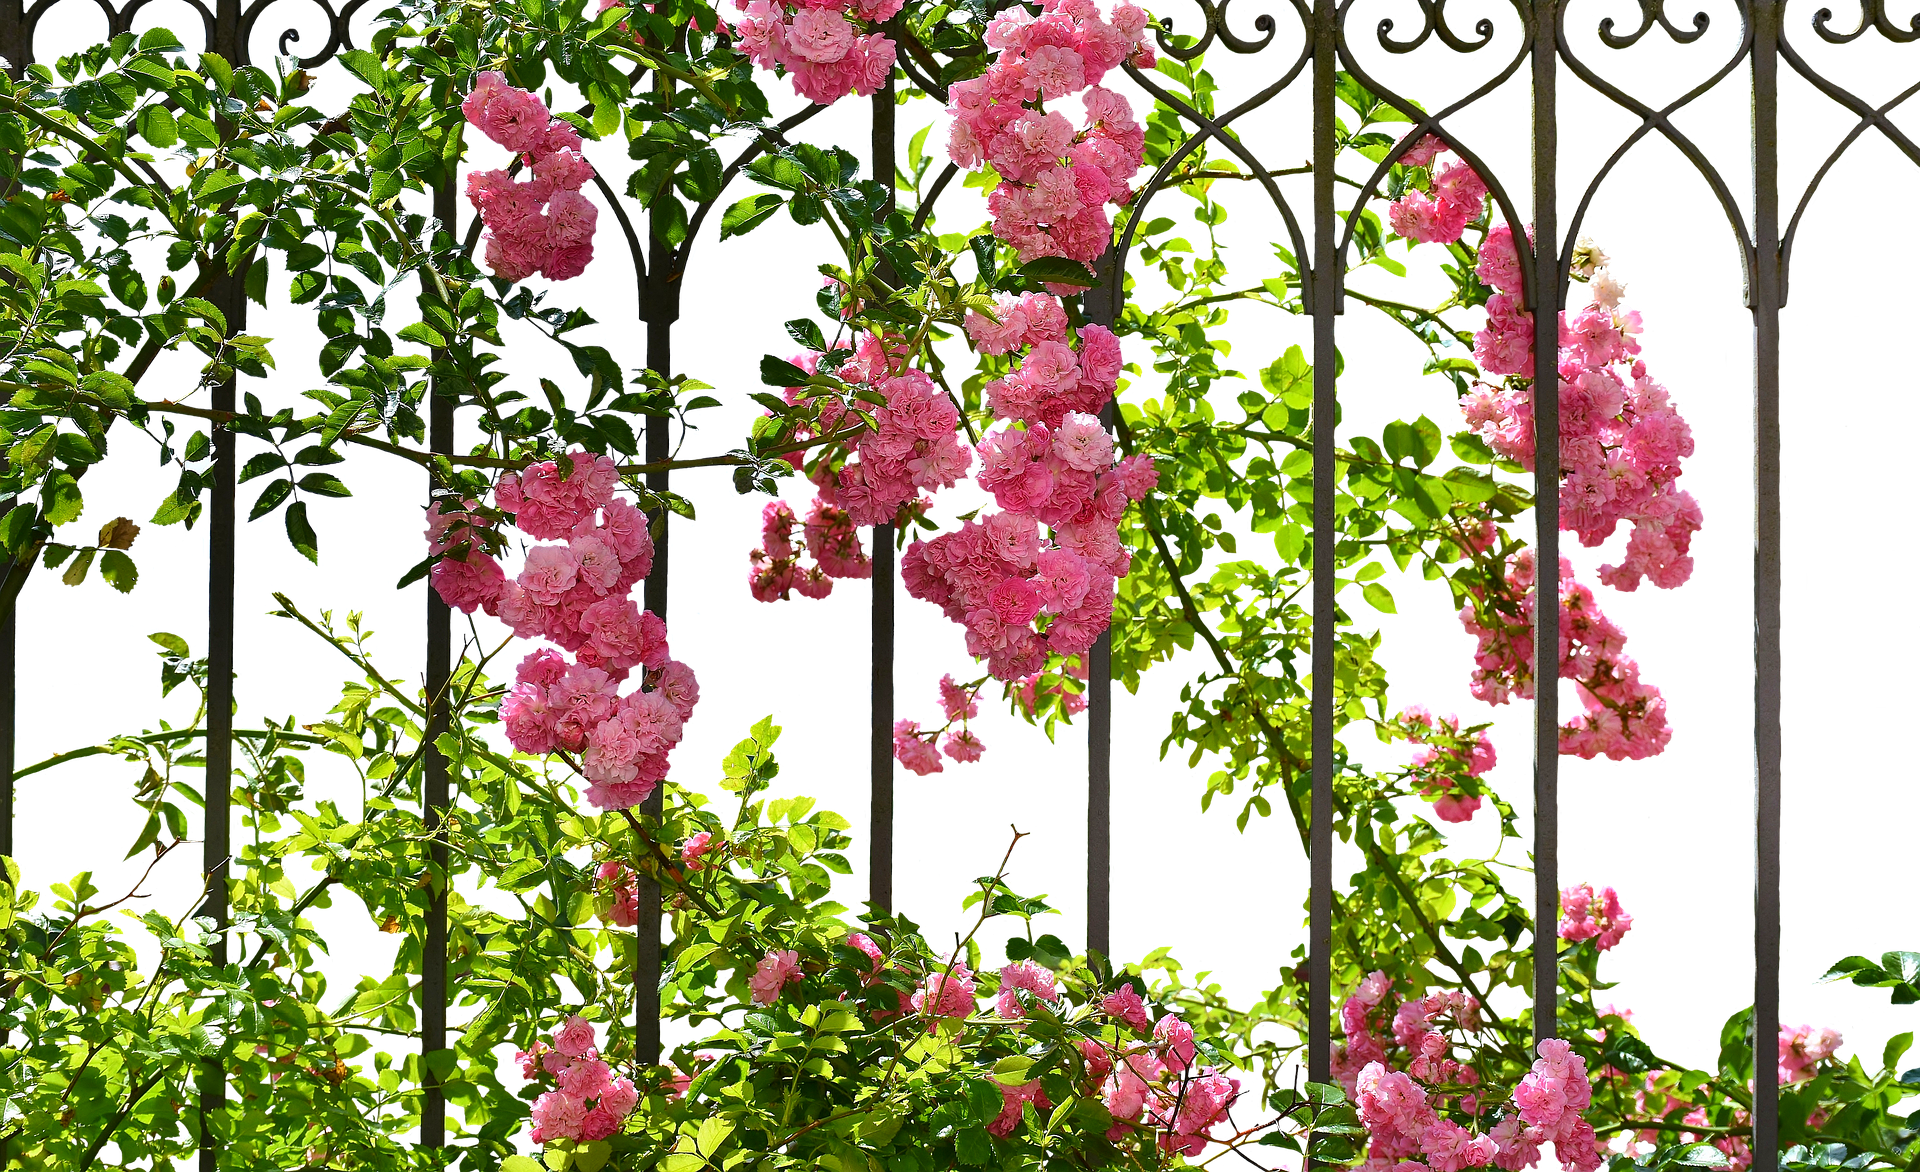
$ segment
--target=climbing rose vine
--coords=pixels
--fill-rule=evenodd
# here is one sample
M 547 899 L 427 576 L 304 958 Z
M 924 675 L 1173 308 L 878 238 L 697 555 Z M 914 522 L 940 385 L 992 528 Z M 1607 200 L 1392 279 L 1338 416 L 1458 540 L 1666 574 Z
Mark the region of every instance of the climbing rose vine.
M 1622 562 L 1600 566 L 1601 582 L 1627 592 L 1646 579 L 1663 588 L 1679 587 L 1692 575 L 1691 538 L 1703 522 L 1699 505 L 1676 485 L 1694 440 L 1664 387 L 1650 379 L 1640 353 L 1641 315 L 1620 307 L 1625 288 L 1609 267 L 1606 255 L 1584 241 L 1575 258 L 1575 273 L 1592 296 L 1587 306 L 1560 313 L 1557 393 L 1560 419 L 1560 523 L 1587 547 L 1599 546 L 1625 521 L 1631 528 Z M 1670 739 L 1665 700 L 1623 650 L 1627 636 L 1601 612 L 1590 589 L 1578 583 L 1570 560 L 1560 561 L 1560 677 L 1574 679 L 1585 712 L 1562 730 L 1561 751 L 1588 758 L 1637 759 L 1659 753 Z M 1478 370 L 1500 382 L 1475 381 L 1459 402 L 1469 429 L 1495 457 L 1526 470 L 1533 469 L 1533 318 L 1524 308 L 1523 266 L 1509 223 L 1488 227 L 1473 256 L 1475 276 L 1488 288 L 1485 325 L 1472 338 Z M 1463 524 L 1457 540 L 1487 571 L 1466 589 L 1460 620 L 1477 641 L 1472 687 L 1475 696 L 1494 705 L 1534 695 L 1532 624 L 1537 572 L 1531 551 L 1498 552 L 1492 520 Z M 1442 139 L 1429 135 L 1398 156 L 1411 180 L 1387 211 L 1392 230 L 1411 241 L 1455 245 L 1486 215 L 1487 185 Z
M 523 753 L 565 755 L 587 781 L 586 797 L 602 809 L 627 809 L 646 800 L 668 773 L 668 758 L 700 696 L 692 669 L 669 657 L 665 623 L 633 601 L 632 592 L 652 569 L 654 548 L 645 517 L 634 505 L 616 496 L 620 473 L 610 458 L 575 451 L 562 462 L 543 461 L 501 476 L 494 485 L 492 512 L 432 509 L 427 537 L 434 553 L 442 555 L 433 570 L 434 588 L 449 605 L 468 614 L 480 609 L 504 622 L 520 639 L 544 639 L 558 646 L 530 651 L 518 665 L 515 685 L 501 703 L 500 716 L 510 742 Z M 555 542 L 527 548 L 522 568 L 512 580 L 480 545 L 501 543 L 493 518 L 535 538 Z M 621 694 L 622 683 L 641 685 Z

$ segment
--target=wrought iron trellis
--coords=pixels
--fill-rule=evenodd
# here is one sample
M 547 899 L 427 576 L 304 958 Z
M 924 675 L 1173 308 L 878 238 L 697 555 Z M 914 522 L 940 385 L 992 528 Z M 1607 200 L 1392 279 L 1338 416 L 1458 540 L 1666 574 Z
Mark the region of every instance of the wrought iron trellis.
M 1330 1077 L 1335 480 L 1336 334 L 1355 213 L 1378 191 L 1391 163 L 1381 162 L 1347 208 L 1335 200 L 1335 74 L 1348 72 L 1412 122 L 1387 159 L 1432 133 L 1479 170 L 1508 223 L 1532 223 L 1537 247 L 1516 232 L 1527 306 L 1535 312 L 1535 380 L 1549 385 L 1557 376 L 1556 311 L 1564 307 L 1575 240 L 1594 195 L 1633 145 L 1656 133 L 1680 151 L 1714 194 L 1737 240 L 1753 322 L 1754 470 L 1754 1067 L 1771 1070 L 1778 1028 L 1781 634 L 1779 343 L 1791 245 L 1815 191 L 1844 152 L 1870 129 L 1920 165 L 1920 148 L 1889 116 L 1920 89 L 1920 81 L 1877 106 L 1815 70 L 1786 35 L 1784 0 L 1734 0 L 1743 26 L 1736 50 L 1707 80 L 1664 106 L 1650 106 L 1607 82 L 1573 52 L 1564 33 L 1571 0 L 1510 0 L 1524 31 L 1517 52 L 1492 79 L 1439 112 L 1424 111 L 1361 66 L 1346 33 L 1353 0 L 1287 0 L 1304 32 L 1300 51 L 1271 83 L 1225 113 L 1210 118 L 1129 65 L 1130 77 L 1193 128 L 1135 198 L 1143 210 L 1193 151 L 1211 142 L 1249 165 L 1282 219 L 1301 272 L 1303 302 L 1313 321 L 1313 529 L 1308 1074 L 1319 1081 Z M 216 427 L 208 558 L 209 714 L 203 870 L 213 879 L 225 874 L 229 848 L 235 523 L 234 435 Z M 892 528 L 881 526 L 873 536 L 870 900 L 885 910 L 893 905 L 893 677 L 895 575 Z M 1535 1031 L 1542 1038 L 1555 1034 L 1557 1002 L 1558 701 L 1553 687 L 1539 687 L 1534 705 Z M 1111 683 L 1106 635 L 1089 656 L 1088 703 L 1087 899 L 1089 948 L 1109 951 Z M 685 243 L 671 247 L 647 225 L 645 242 L 615 191 L 598 181 L 629 248 L 649 370 L 668 376 L 688 256 L 711 203 L 698 208 Z M 1560 223 L 1556 93 L 1562 69 L 1641 120 L 1586 186 L 1565 229 Z M 1779 63 L 1858 118 L 1802 191 L 1782 232 L 1778 167 Z M 1309 231 L 1253 151 L 1229 130 L 1312 71 L 1312 204 Z M 1531 217 L 1523 216 L 1508 188 L 1446 121 L 1510 81 L 1524 67 L 1531 83 Z M 1746 65 L 1751 91 L 1751 223 L 1729 183 L 1671 117 Z M 1542 587 L 1558 580 L 1558 402 L 1547 395 L 1535 406 L 1536 549 Z M 1234 54 L 1259 54 L 1277 39 L 1273 15 L 1256 16 L 1253 39 L 1228 26 L 1228 0 L 1195 0 L 1204 21 L 1199 35 L 1176 40 L 1175 21 L 1162 21 L 1160 51 L 1190 61 L 1217 44 Z M 446 1046 L 447 905 L 442 891 L 429 913 L 420 1029 L 423 1052 Z M 250 43 L 271 0 L 186 0 L 201 16 L 207 45 L 238 65 L 251 62 Z M 1404 40 L 1385 19 L 1372 30 L 1379 48 L 1402 55 L 1436 39 L 1458 54 L 1479 52 L 1494 43 L 1494 22 L 1482 17 L 1467 38 L 1448 25 L 1444 0 L 1417 0 L 1422 27 Z M 0 853 L 12 853 L 15 625 L 11 615 L 0 628 Z M 1845 32 L 1824 7 L 1808 23 L 1822 42 L 1846 45 L 1872 29 L 1896 44 L 1920 40 L 1920 15 L 1900 26 L 1882 0 L 1862 0 L 1859 26 Z M 16 77 L 31 59 L 35 29 L 59 0 L 0 0 L 0 52 Z M 1142 215 L 1134 215 L 1082 302 L 1088 320 L 1112 324 L 1123 305 L 1125 268 Z M 1658 27 L 1682 45 L 1702 37 L 1710 18 L 1698 12 L 1687 30 L 1669 21 L 1663 0 L 1640 0 L 1640 27 L 1618 34 L 1610 18 L 1598 24 L 1602 44 L 1624 50 Z M 426 588 L 425 680 L 430 698 L 442 693 L 452 667 L 450 612 Z M 656 988 L 661 969 L 658 889 L 641 890 L 637 989 Z M 327 41 L 299 65 L 314 68 L 352 44 L 350 21 L 369 0 L 311 0 L 327 19 Z M 871 158 L 876 176 L 889 181 L 896 166 L 893 83 L 873 99 Z M 1777 1088 L 1764 1076 L 1755 1080 L 1752 1143 L 1756 1156 L 1777 1150 Z M 429 747 L 423 795 L 430 830 L 450 803 L 446 763 Z M 224 1099 L 218 1070 L 202 1080 L 201 1167 L 217 1166 L 217 1138 L 204 1123 Z M 209 297 L 237 329 L 245 326 L 244 272 L 219 280 Z M 666 616 L 669 548 L 663 532 L 643 597 L 648 610 Z M 1558 608 L 1536 608 L 1535 663 L 1558 660 Z M 444 1103 L 429 1073 L 420 1140 L 428 1148 L 444 1143 Z M 435 395 L 429 415 L 430 447 L 451 452 L 455 423 L 451 400 Z M 128 30 L 147 0 L 96 0 L 113 34 Z M 659 1020 L 642 1002 L 635 1028 L 640 1059 L 658 1060 Z M 671 451 L 664 418 L 646 423 L 645 460 L 659 465 Z M 433 213 L 449 231 L 457 224 L 458 205 L 449 183 L 434 190 Z M 200 912 L 225 925 L 226 887 L 214 882 Z M 900 67 L 918 88 L 942 97 L 942 88 L 903 56 Z M 237 377 L 215 388 L 214 409 L 233 410 Z M 947 167 L 921 205 L 921 221 L 955 173 Z M 762 148 L 749 146 L 724 171 L 729 183 Z M 295 56 L 300 34 L 289 28 L 275 42 L 282 55 Z M 648 487 L 664 491 L 669 475 L 648 470 Z M 810 108 L 780 125 L 791 130 L 816 112 Z M 431 709 L 428 745 L 446 710 Z M 446 866 L 445 842 L 433 846 L 436 864 Z

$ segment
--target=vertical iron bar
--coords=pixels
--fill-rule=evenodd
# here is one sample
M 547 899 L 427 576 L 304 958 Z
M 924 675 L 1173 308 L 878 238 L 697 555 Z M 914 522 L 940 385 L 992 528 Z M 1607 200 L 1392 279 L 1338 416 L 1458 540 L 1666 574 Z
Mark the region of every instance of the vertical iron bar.
M 1778 215 L 1778 54 L 1783 0 L 1756 0 L 1751 7 L 1753 26 L 1752 70 L 1755 261 L 1753 269 L 1755 453 L 1754 637 L 1755 849 L 1752 1157 L 1756 1168 L 1770 1171 L 1778 1165 L 1777 1035 L 1779 1031 L 1781 742 L 1781 565 L 1779 365 L 1779 315 L 1783 292 Z
M 26 21 L 24 0 L 0 0 L 0 58 L 5 58 L 8 75 L 16 81 L 22 77 L 26 66 L 31 60 L 31 42 Z
M 0 623 L 0 855 L 13 857 L 14 789 L 16 714 L 15 669 L 16 663 L 16 616 L 21 600 L 17 596 L 14 606 Z
M 198 914 L 214 923 L 209 960 L 218 968 L 229 961 L 225 932 L 229 922 L 230 815 L 234 689 L 234 609 L 236 522 L 236 435 L 228 427 L 213 423 L 212 497 L 209 512 L 207 737 L 203 855 L 206 895 Z M 218 1061 L 203 1064 L 199 1089 L 199 1163 L 203 1172 L 215 1172 L 222 1145 L 212 1120 L 224 1111 L 224 1073 Z M 245 65 L 245 46 L 240 36 L 240 0 L 218 0 L 212 49 L 235 66 Z M 221 274 L 212 284 L 212 302 L 224 313 L 229 336 L 245 330 L 244 271 Z M 213 390 L 212 407 L 217 413 L 237 410 L 237 372 L 221 381 Z
M 19 687 L 19 603 L 13 603 L 13 613 L 0 621 L 0 855 L 13 855 L 13 711 L 13 700 Z M 6 573 L 13 573 L 13 561 L 5 561 Z M 0 4 L 10 4 L 11 0 L 0 0 Z M 6 574 L 0 574 L 1 581 Z
M 891 729 L 894 707 L 894 595 L 895 563 L 892 525 L 873 526 L 872 578 L 873 582 L 871 680 L 871 789 L 870 802 L 869 903 L 890 914 L 894 906 L 894 765 Z
M 428 705 L 423 802 L 424 825 L 429 837 L 431 868 L 436 882 L 431 891 L 422 960 L 421 999 L 422 1003 L 421 1034 L 424 1096 L 420 1132 L 421 1146 L 432 1151 L 444 1147 L 446 1104 L 439 1078 L 425 1064 L 425 1055 L 445 1049 L 447 1008 L 449 849 L 441 830 L 450 799 L 448 762 L 434 745 L 449 723 L 447 695 L 452 663 L 452 611 L 428 582 L 426 586 L 426 654 L 425 681 Z M 455 403 L 436 380 L 430 391 L 429 448 L 436 453 L 452 453 L 454 447 Z M 457 238 L 457 208 L 454 182 L 450 177 L 433 188 L 433 215 L 450 240 Z M 432 472 L 428 473 L 430 498 L 434 486 Z
M 1335 112 L 1338 16 L 1335 0 L 1315 0 L 1313 15 L 1313 126 L 1314 253 L 1309 291 L 1313 320 L 1313 482 L 1311 768 L 1309 839 L 1309 909 L 1307 1043 L 1309 1080 L 1324 1083 L 1331 1080 L 1330 959 L 1331 954 L 1335 655 L 1337 634 L 1336 553 L 1337 338 L 1335 318 L 1340 309 L 1334 185 L 1337 145 Z
M 1086 689 L 1088 732 L 1087 883 L 1088 950 L 1104 957 L 1111 956 L 1111 628 L 1099 633 L 1088 654 Z M 1118 313 L 1120 263 L 1110 243 L 1106 252 L 1096 263 L 1097 283 L 1082 296 L 1082 310 L 1087 323 L 1111 327 Z M 1115 404 L 1103 405 L 1099 418 L 1110 432 L 1114 426 Z
M 894 625 L 895 589 L 894 526 L 877 524 L 872 530 L 872 557 L 870 787 L 869 902 L 885 913 L 893 911 L 895 770 L 892 749 L 892 726 L 894 718 Z M 887 188 L 882 216 L 892 213 L 895 205 L 896 101 L 892 74 L 872 98 L 871 164 L 874 178 Z
M 661 892 L 657 873 L 642 869 L 636 879 L 638 905 L 636 965 L 636 1060 L 644 1066 L 659 1063 L 661 1051 L 658 987 L 662 970 L 661 925 Z M 647 367 L 664 378 L 671 378 L 671 327 L 678 314 L 679 270 L 674 250 L 656 233 L 658 226 L 650 215 L 646 305 L 644 315 L 647 327 Z M 643 586 L 644 608 L 667 620 L 670 510 L 663 508 L 658 512 L 653 567 Z M 670 456 L 669 416 L 649 416 L 645 431 L 645 456 L 648 463 L 664 462 Z M 663 793 L 658 788 L 641 806 L 641 815 L 657 820 L 663 811 Z M 645 484 L 651 492 L 665 492 L 670 484 L 667 471 L 648 471 Z
M 216 424 L 213 428 L 213 498 L 207 508 L 207 769 L 202 783 L 205 807 L 200 830 L 200 868 L 208 886 L 203 908 L 218 930 L 226 930 L 230 914 L 226 885 L 232 873 L 232 775 L 234 771 L 234 593 L 238 587 L 238 536 L 234 520 L 234 431 Z M 217 1172 L 220 1151 L 210 1121 L 227 1100 L 227 1075 L 219 1062 L 205 1062 L 200 1069 L 200 1171 Z M 227 316 L 227 330 L 246 330 L 246 264 L 212 284 L 210 300 Z M 210 32 L 213 52 L 240 64 L 240 4 L 229 0 L 215 8 Z M 240 378 L 234 374 L 213 388 L 213 410 L 240 410 Z M 214 968 L 227 965 L 227 940 L 220 938 L 210 948 Z
M 1535 915 L 1533 1010 L 1535 1043 L 1557 1035 L 1558 808 L 1559 536 L 1558 310 L 1561 302 L 1561 267 L 1557 221 L 1557 112 L 1556 108 L 1557 0 L 1534 0 L 1532 13 L 1533 149 L 1533 206 L 1535 237 L 1532 262 L 1534 346 L 1533 387 L 1536 517 L 1536 598 L 1534 628 L 1534 819 Z

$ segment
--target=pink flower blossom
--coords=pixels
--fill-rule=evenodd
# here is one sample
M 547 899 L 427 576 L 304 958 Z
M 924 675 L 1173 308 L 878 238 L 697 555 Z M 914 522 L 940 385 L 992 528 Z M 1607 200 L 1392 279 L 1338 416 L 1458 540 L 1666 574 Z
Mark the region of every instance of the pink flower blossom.
M 765 1005 L 772 1004 L 779 999 L 784 985 L 800 980 L 797 950 L 769 950 L 759 963 L 756 972 L 748 981 L 754 1003 Z

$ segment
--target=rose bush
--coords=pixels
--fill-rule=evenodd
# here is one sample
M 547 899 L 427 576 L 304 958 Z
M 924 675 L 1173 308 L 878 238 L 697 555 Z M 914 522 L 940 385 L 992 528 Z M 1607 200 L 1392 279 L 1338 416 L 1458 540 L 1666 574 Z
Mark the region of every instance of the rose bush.
M 37 566 L 133 590 L 138 524 L 121 517 L 78 539 L 86 475 L 137 430 L 168 469 L 150 525 L 196 524 L 213 478 L 214 423 L 248 441 L 240 481 L 265 481 L 250 516 L 280 512 L 293 547 L 318 561 L 323 500 L 348 495 L 353 461 L 403 458 L 432 472 L 425 555 L 413 572 L 472 623 L 447 690 L 431 696 L 379 668 L 358 617 L 278 611 L 353 665 L 337 707 L 311 722 L 240 729 L 235 797 L 251 839 L 232 862 L 229 963 L 213 962 L 211 920 L 148 909 L 124 925 L 86 872 L 40 896 L 6 862 L 1 1151 L 9 1168 L 178 1167 L 197 1145 L 201 1080 L 232 1088 L 211 1128 L 228 1167 L 528 1169 L 535 1144 L 548 1168 L 1159 1168 L 1224 1159 L 1422 1172 L 1537 1165 L 1746 1166 L 1753 1078 L 1779 1080 L 1784 1167 L 1912 1168 L 1919 1152 L 1897 1037 L 1873 1071 L 1820 1026 L 1783 1029 L 1776 1071 L 1752 1070 L 1749 1013 L 1732 1015 L 1712 1065 L 1665 1059 L 1601 993 L 1600 953 L 1628 945 L 1633 920 L 1614 888 L 1582 882 L 1562 892 L 1559 1039 L 1532 1042 L 1530 914 L 1494 859 L 1449 852 L 1446 826 L 1484 817 L 1517 840 L 1485 722 L 1390 701 L 1375 634 L 1343 608 L 1335 657 L 1338 731 L 1409 746 L 1405 765 L 1373 770 L 1337 746 L 1334 830 L 1367 860 L 1335 898 L 1336 1082 L 1302 1083 L 1305 970 L 1246 1004 L 1189 982 L 1164 950 L 1128 963 L 1066 947 L 998 869 L 971 885 L 972 933 L 936 948 L 905 915 L 835 902 L 849 824 L 776 786 L 771 717 L 719 763 L 669 760 L 699 702 L 698 667 L 671 659 L 665 622 L 637 602 L 667 516 L 695 509 L 646 477 L 686 463 L 731 465 L 742 493 L 805 475 L 812 504 L 767 503 L 748 568 L 751 597 L 796 606 L 872 569 L 860 529 L 892 525 L 907 591 L 961 625 L 969 658 L 935 688 L 943 721 L 902 720 L 894 751 L 918 775 L 983 757 L 969 724 L 988 692 L 1048 729 L 1073 717 L 1101 634 L 1125 683 L 1199 645 L 1208 653 L 1171 715 L 1165 747 L 1216 761 L 1201 801 L 1240 796 L 1239 824 L 1281 806 L 1306 837 L 1312 371 L 1295 347 L 1248 376 L 1227 366 L 1230 312 L 1301 313 L 1298 257 L 1238 289 L 1217 231 L 1241 163 L 1207 145 L 1185 153 L 1178 107 L 1216 116 L 1205 61 L 1157 60 L 1144 10 L 1077 0 L 1009 7 L 518 3 L 391 10 L 343 61 L 361 88 L 322 108 L 306 76 L 186 54 L 170 32 L 129 33 L 0 88 L 0 309 L 6 609 Z M 1421 343 L 1441 405 L 1339 448 L 1335 548 L 1343 598 L 1391 614 L 1386 562 L 1443 583 L 1477 649 L 1460 673 L 1488 705 L 1531 696 L 1539 568 L 1518 532 L 1531 505 L 1533 327 L 1521 293 L 1523 226 L 1500 222 L 1480 176 L 1442 139 L 1393 135 L 1404 116 L 1343 75 L 1342 159 L 1384 168 L 1384 187 L 1353 219 L 1355 269 L 1443 273 L 1451 293 L 1431 308 L 1348 289 Z M 753 432 L 731 453 L 640 462 L 635 420 L 685 431 L 713 388 L 574 338 L 591 320 L 558 285 L 589 266 L 609 184 L 584 157 L 594 143 L 625 144 L 652 245 L 679 248 L 715 210 L 726 242 L 784 212 L 820 233 L 825 281 L 763 362 Z M 1562 526 L 1591 548 L 1628 529 L 1600 588 L 1681 587 L 1704 512 L 1678 483 L 1694 444 L 1610 260 L 1584 244 L 1558 349 Z M 939 114 L 953 171 L 987 196 L 985 229 L 940 233 L 921 155 L 889 183 L 770 114 L 782 81 L 814 105 L 884 90 L 897 77 Z M 1581 698 L 1561 752 L 1626 761 L 1659 753 L 1674 735 L 1666 704 L 1569 564 L 1560 572 L 1561 677 Z M 187 841 L 206 721 L 206 662 L 160 633 L 162 691 L 201 698 L 172 721 L 19 770 L 25 780 L 81 755 L 125 758 L 145 827 L 129 854 L 161 859 Z M 325 388 L 216 411 L 191 400 L 237 374 L 266 375 L 282 342 L 229 329 L 219 289 L 312 312 Z M 329 990 L 312 917 L 337 895 L 354 897 L 399 944 L 392 971 Z M 449 903 L 449 983 L 467 1021 L 449 1050 L 418 1053 L 419 974 L 435 892 Z M 529 387 L 502 367 L 501 318 L 523 321 L 563 353 L 573 373 Z M 1124 230 L 1142 262 L 1117 321 L 1091 321 L 1079 302 Z M 1832 975 L 1920 999 L 1920 957 L 1842 960 Z M 659 989 L 634 988 L 643 900 L 659 895 L 670 931 Z M 432 396 L 477 420 L 481 442 L 453 452 L 426 443 Z M 449 1151 L 413 1146 L 429 1078 L 454 1108 Z M 428 751 L 445 757 L 459 798 L 445 822 L 421 806 Z M 480 219 L 464 237 L 420 208 L 457 184 Z M 652 1063 L 632 1023 L 657 1013 L 688 1040 Z M 162 352 L 193 353 L 194 385 L 151 389 Z M 1116 86 L 1128 70 L 1173 98 L 1137 110 Z M 942 495 L 970 478 L 992 506 L 954 517 Z M 1197 245 L 1151 199 L 1190 201 Z M 1155 195 L 1134 188 L 1142 168 L 1169 168 Z M 359 796 L 319 795 L 321 770 Z

